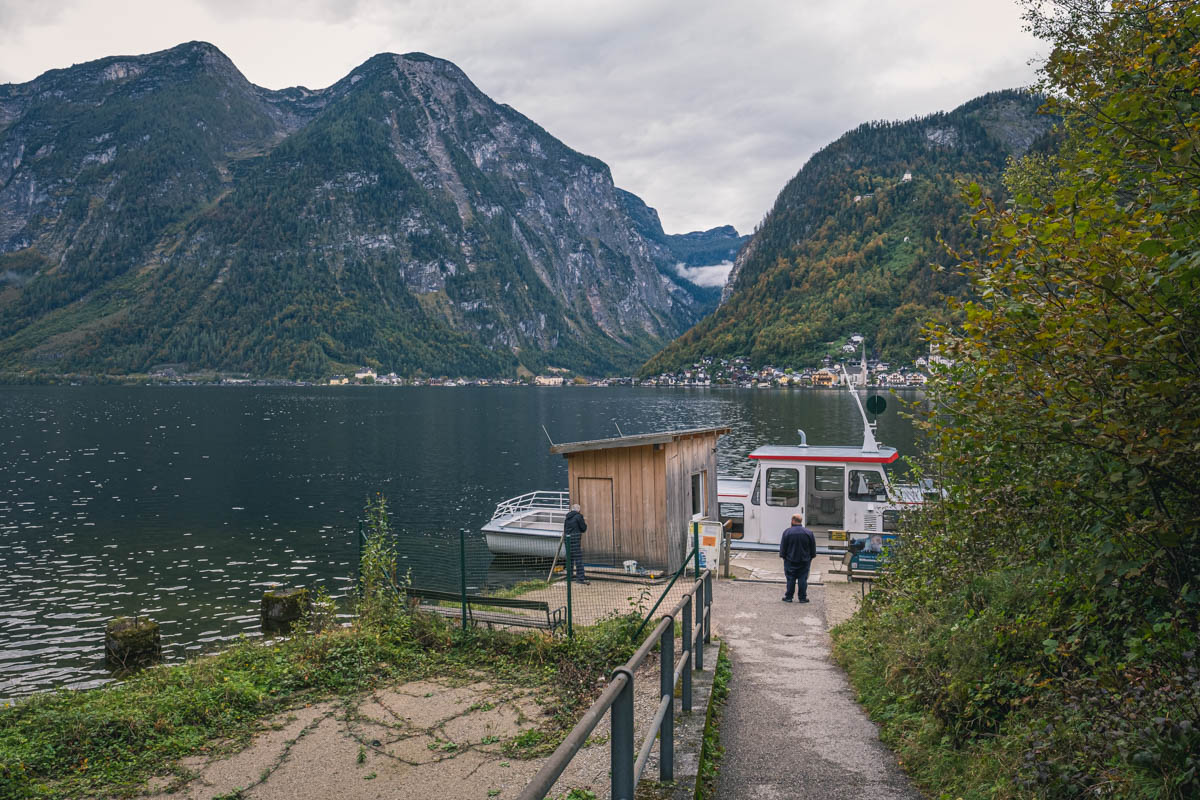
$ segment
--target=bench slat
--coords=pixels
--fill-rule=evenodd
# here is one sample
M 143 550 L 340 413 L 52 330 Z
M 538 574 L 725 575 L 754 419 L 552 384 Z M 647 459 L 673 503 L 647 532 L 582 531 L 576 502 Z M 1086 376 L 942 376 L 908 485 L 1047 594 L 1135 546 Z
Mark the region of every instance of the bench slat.
M 469 617 L 472 621 L 544 629 L 549 630 L 557 626 L 544 619 L 483 611 L 469 611 Z M 441 616 L 457 619 L 461 619 L 461 609 L 438 606 L 422 606 L 422 610 L 431 612 Z
M 552 631 L 565 624 L 565 606 L 552 610 L 547 602 L 517 598 L 502 598 L 477 595 L 466 595 L 468 620 L 476 622 L 547 629 Z M 406 591 L 410 597 L 427 601 L 456 603 L 454 607 L 431 605 L 421 606 L 426 610 L 445 617 L 461 618 L 463 596 L 457 593 L 411 587 Z M 545 618 L 504 613 L 495 611 L 475 610 L 479 607 L 490 607 L 522 609 L 542 612 Z
M 466 598 L 468 604 L 501 607 L 549 611 L 549 604 L 545 601 L 541 601 L 518 598 L 504 598 L 469 594 Z M 462 602 L 462 594 L 442 591 L 410 588 L 406 592 L 411 596 L 442 602 Z

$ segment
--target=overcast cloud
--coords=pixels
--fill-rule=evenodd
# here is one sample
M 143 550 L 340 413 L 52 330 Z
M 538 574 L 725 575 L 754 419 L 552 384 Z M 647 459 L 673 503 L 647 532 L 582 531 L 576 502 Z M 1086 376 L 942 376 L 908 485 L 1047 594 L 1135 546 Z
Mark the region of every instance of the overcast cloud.
M 44 71 L 110 55 L 152 52 L 199 38 L 221 48 L 252 82 L 271 88 L 330 85 L 375 53 L 421 51 L 456 62 L 490 97 L 514 107 L 572 147 L 609 163 L 616 183 L 658 209 L 668 233 L 732 224 L 748 234 L 769 209 L 780 189 L 815 151 L 865 120 L 907 118 L 951 108 L 987 91 L 1030 84 L 1042 47 L 1023 31 L 1016 0 L 743 0 L 736 2 L 629 0 L 510 0 L 105 0 L 0 0 L 0 83 L 29 81 Z

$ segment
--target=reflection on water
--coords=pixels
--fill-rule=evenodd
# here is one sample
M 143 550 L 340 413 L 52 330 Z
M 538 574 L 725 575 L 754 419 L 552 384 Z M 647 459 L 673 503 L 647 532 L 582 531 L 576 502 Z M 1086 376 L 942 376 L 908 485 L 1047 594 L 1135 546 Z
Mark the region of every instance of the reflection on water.
M 478 531 L 499 500 L 538 488 L 565 488 L 565 460 L 548 454 L 543 424 L 557 442 L 643 432 L 717 425 L 734 429 L 720 442 L 719 465 L 723 473 L 749 474 L 744 455 L 759 444 L 795 442 L 795 428 L 804 428 L 811 444 L 855 443 L 861 440 L 861 423 L 853 403 L 842 393 L 805 391 L 467 387 L 448 388 L 0 387 L 0 699 L 53 687 L 84 687 L 105 681 L 102 636 L 104 621 L 117 614 L 148 614 L 161 622 L 166 657 L 177 660 L 243 634 L 256 636 L 260 590 L 275 583 L 324 584 L 337 594 L 353 581 L 356 520 L 367 496 L 378 490 L 388 496 L 404 546 L 401 565 L 419 570 L 457 555 L 457 530 L 466 528 L 473 553 L 487 549 Z M 910 454 L 912 431 L 891 405 L 880 422 L 879 439 Z M 503 581 L 502 565 L 471 578 L 472 584 Z

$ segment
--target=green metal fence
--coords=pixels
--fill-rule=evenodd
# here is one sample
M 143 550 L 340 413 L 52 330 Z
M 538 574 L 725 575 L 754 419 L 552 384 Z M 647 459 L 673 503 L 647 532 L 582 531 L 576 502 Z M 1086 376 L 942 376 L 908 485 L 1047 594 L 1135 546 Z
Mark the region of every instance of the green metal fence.
M 428 533 L 390 530 L 384 531 L 396 554 L 395 581 L 391 590 L 408 605 L 448 618 L 465 629 L 471 626 L 514 629 L 540 629 L 555 635 L 572 635 L 576 626 L 590 626 L 609 617 L 633 614 L 648 619 L 658 607 L 671 607 L 688 592 L 681 575 L 701 572 L 694 540 L 683 565 L 672 574 L 655 565 L 616 565 L 608 554 L 583 553 L 583 581 L 579 581 L 573 548 L 563 545 L 550 557 L 490 553 L 482 532 L 465 529 Z M 375 535 L 360 521 L 357 533 L 359 563 L 368 536 Z

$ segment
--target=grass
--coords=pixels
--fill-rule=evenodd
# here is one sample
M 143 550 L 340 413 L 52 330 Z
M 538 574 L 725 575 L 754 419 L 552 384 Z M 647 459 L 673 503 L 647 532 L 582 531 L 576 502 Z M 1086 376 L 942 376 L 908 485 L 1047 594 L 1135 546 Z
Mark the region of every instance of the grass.
M 732 672 L 732 665 L 728 656 L 726 643 L 722 642 L 718 654 L 711 694 L 702 740 L 695 796 L 696 800 L 711 800 L 716 797 L 716 780 L 719 773 L 720 762 L 725 750 L 720 744 L 720 725 L 725 704 L 729 694 L 729 683 Z
M 844 623 L 835 630 L 834 657 L 847 673 L 856 691 L 858 701 L 865 707 L 871 719 L 880 725 L 880 737 L 896 754 L 898 763 L 913 780 L 933 797 L 973 798 L 977 800 L 1012 796 L 991 790 L 1007 773 L 1007 767 L 986 751 L 996 740 L 985 741 L 972 748 L 957 747 L 946 737 L 943 729 L 929 714 L 917 708 L 912 699 L 896 691 L 889 681 L 896 669 L 887 666 L 879 653 L 855 627 Z M 938 787 L 952 791 L 937 792 Z
M 385 625 L 352 627 L 267 643 L 241 641 L 223 652 L 177 665 L 154 667 L 122 683 L 85 691 L 63 691 L 35 696 L 0 710 L 0 796 L 9 799 L 134 795 L 149 777 L 175 771 L 180 758 L 213 749 L 215 740 L 230 750 L 245 744 L 266 716 L 331 697 L 352 696 L 386 683 L 483 671 L 497 679 L 549 688 L 556 694 L 555 714 L 505 754 L 523 758 L 555 747 L 596 693 L 596 678 L 631 655 L 636 618 L 618 618 L 577 632 L 574 639 L 497 631 L 458 632 L 438 618 L 419 614 L 400 617 Z

